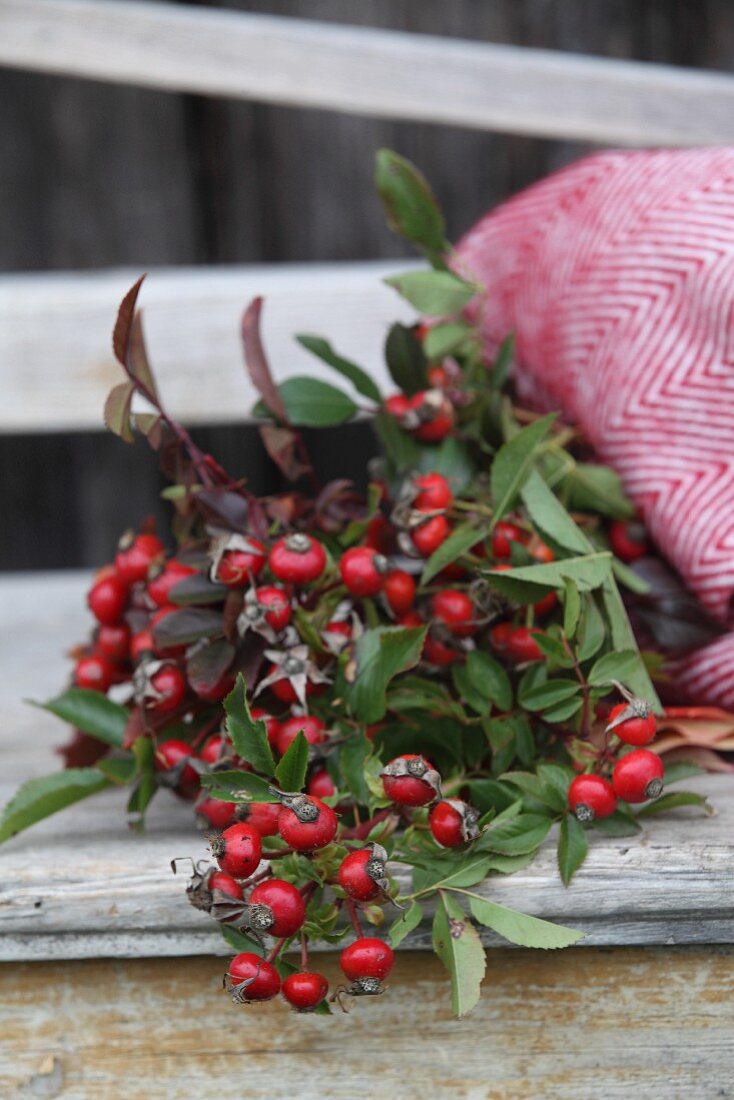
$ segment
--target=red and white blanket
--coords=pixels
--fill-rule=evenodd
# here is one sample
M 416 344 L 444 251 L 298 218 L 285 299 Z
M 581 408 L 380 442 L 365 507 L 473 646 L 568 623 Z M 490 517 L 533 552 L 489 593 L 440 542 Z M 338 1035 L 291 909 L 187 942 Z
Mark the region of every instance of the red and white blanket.
M 591 156 L 524 191 L 480 221 L 459 244 L 457 268 L 486 285 L 489 292 L 480 320 L 490 350 L 512 330 L 517 334 L 518 391 L 538 407 L 558 408 L 581 425 L 601 459 L 616 469 L 662 554 L 674 565 L 704 607 L 733 632 L 674 663 L 677 688 L 690 700 L 734 707 L 734 245 L 734 148 L 605 153 Z

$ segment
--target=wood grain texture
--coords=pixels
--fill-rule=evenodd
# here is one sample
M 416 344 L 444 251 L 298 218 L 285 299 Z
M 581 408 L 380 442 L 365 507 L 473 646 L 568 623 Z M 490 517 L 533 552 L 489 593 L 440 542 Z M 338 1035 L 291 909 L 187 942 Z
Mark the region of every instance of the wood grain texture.
M 399 956 L 386 996 L 355 1003 L 349 1016 L 318 1017 L 293 1015 L 280 1000 L 258 1007 L 233 1007 L 220 988 L 221 962 L 195 959 L 1 965 L 0 969 L 0 1094 L 9 1097 L 65 1097 L 83 1100 L 165 1100 L 200 1096 L 260 1100 L 337 1100 L 357 1096 L 412 1100 L 424 1094 L 454 1100 L 619 1100 L 650 1093 L 671 1100 L 708 1100 L 731 1097 L 734 1077 L 734 955 L 730 949 L 574 950 L 562 953 L 492 951 L 480 1005 L 462 1022 L 450 1019 L 447 980 L 437 959 L 420 953 Z M 335 957 L 319 961 L 334 988 L 341 982 Z
M 734 82 L 724 74 L 710 74 L 492 45 L 240 13 L 178 9 L 166 4 L 101 0 L 2 0 L 0 7 L 0 64 L 158 88 L 317 108 L 381 117 L 422 120 L 519 133 L 637 144 L 704 144 L 729 141 L 733 135 Z
M 326 336 L 338 350 L 362 363 L 382 387 L 392 387 L 381 354 L 388 325 L 396 320 L 410 321 L 416 313 L 382 282 L 383 278 L 413 265 L 408 260 L 401 264 L 383 262 L 176 269 L 150 272 L 140 297 L 151 360 L 169 412 L 188 423 L 217 423 L 244 420 L 257 395 L 245 370 L 238 326 L 244 306 L 256 295 L 264 296 L 263 334 L 275 379 L 280 380 L 304 372 L 349 388 L 336 374 L 295 343 L 294 335 L 302 331 Z M 0 431 L 101 428 L 105 394 L 123 375 L 111 352 L 111 332 L 118 303 L 139 274 L 129 270 L 104 273 L 0 276 L 0 387 L 3 391 Z
M 214 924 L 187 904 L 183 892 L 185 881 L 170 874 L 169 861 L 174 856 L 204 857 L 207 846 L 193 828 L 190 808 L 163 791 L 154 803 L 145 837 L 125 833 L 123 793 L 109 791 L 40 824 L 0 849 L 0 959 L 37 959 L 222 953 L 226 949 Z M 568 890 L 560 883 L 552 838 L 529 868 L 513 876 L 492 878 L 480 889 L 497 902 L 584 930 L 586 946 L 621 944 L 734 943 L 734 782 L 730 777 L 712 776 L 689 781 L 685 786 L 707 794 L 718 813 L 708 819 L 687 808 L 647 821 L 640 837 L 617 839 L 594 837 L 587 862 Z M 16 576 L 0 580 L 0 705 L 5 718 L 0 736 L 0 798 L 6 799 L 21 780 L 56 769 L 50 746 L 63 738 L 65 729 L 55 718 L 22 704 L 22 698 L 46 698 L 60 690 L 68 667 L 62 654 L 71 639 L 83 637 L 90 619 L 83 606 L 88 574 L 70 573 L 52 576 Z M 427 946 L 429 933 L 422 929 L 408 944 L 416 948 Z M 488 933 L 486 943 L 501 942 Z

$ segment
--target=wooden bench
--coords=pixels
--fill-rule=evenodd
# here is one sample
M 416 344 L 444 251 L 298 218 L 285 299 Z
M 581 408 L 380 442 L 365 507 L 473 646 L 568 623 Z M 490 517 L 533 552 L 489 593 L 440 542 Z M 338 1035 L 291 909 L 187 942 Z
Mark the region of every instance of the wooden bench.
M 570 890 L 560 885 L 551 841 L 527 870 L 487 886 L 493 899 L 585 930 L 584 945 L 566 953 L 534 953 L 492 945 L 484 999 L 467 1021 L 450 1020 L 445 978 L 420 929 L 400 957 L 389 996 L 329 1021 L 291 1016 L 274 1004 L 256 1018 L 217 992 L 226 947 L 209 920 L 191 909 L 167 866 L 171 856 L 205 852 L 187 808 L 163 793 L 154 804 L 146 837 L 125 834 L 122 798 L 105 793 L 44 823 L 0 849 L 1 1095 L 23 1097 L 272 1097 L 415 1096 L 428 1089 L 443 1097 L 614 1099 L 649 1087 L 666 1097 L 734 1096 L 734 780 L 714 775 L 689 782 L 710 797 L 718 815 L 704 819 L 685 809 L 650 821 L 634 840 L 598 839 Z M 662 144 L 734 140 L 734 81 L 729 76 L 293 20 L 118 0 L 0 0 L 0 64 L 26 69 L 375 115 L 607 142 Z M 289 339 L 294 331 L 320 331 L 382 378 L 381 339 L 388 321 L 410 315 L 379 278 L 400 265 L 356 264 L 153 271 L 142 298 L 153 359 L 172 411 L 190 423 L 227 420 L 231 392 L 250 398 L 236 331 L 242 305 L 257 292 L 266 295 L 265 336 L 274 358 L 291 373 L 319 367 Z M 104 395 L 116 375 L 108 340 L 116 303 L 138 272 L 0 277 L 0 430 L 39 431 L 97 428 Z M 59 766 L 52 749 L 65 735 L 60 722 L 22 702 L 54 695 L 69 673 L 62 652 L 88 632 L 85 574 L 14 575 L 0 580 L 0 705 L 0 797 L 7 798 L 21 781 Z M 191 379 L 205 361 L 208 387 L 195 391 Z M 335 978 L 335 958 L 327 957 L 324 968 Z

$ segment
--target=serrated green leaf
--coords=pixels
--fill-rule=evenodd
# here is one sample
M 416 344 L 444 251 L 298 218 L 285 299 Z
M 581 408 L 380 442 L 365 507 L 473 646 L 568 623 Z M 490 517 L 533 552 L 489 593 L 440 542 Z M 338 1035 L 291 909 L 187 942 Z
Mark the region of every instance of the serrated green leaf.
M 322 337 L 306 334 L 297 334 L 296 339 L 299 344 L 351 381 L 358 393 L 367 398 L 381 404 L 382 396 L 378 387 L 369 374 L 361 367 L 336 353 L 329 342 Z
M 564 633 L 568 639 L 573 639 L 579 622 L 581 609 L 581 599 L 578 588 L 571 578 L 567 577 L 564 580 L 563 611 L 564 611 L 563 627 Z
M 475 297 L 481 288 L 475 284 L 469 283 L 449 271 L 412 271 L 386 278 L 385 283 L 395 289 L 412 305 L 421 313 L 431 316 L 449 316 L 459 312 Z
M 569 884 L 573 875 L 583 863 L 588 850 L 588 839 L 585 829 L 572 813 L 567 813 L 561 822 L 557 852 L 558 864 L 562 879 L 565 885 Z
M 467 1014 L 478 1002 L 486 966 L 486 956 L 478 932 L 468 919 L 460 905 L 447 893 L 441 892 L 433 924 L 432 936 L 434 950 L 451 976 L 452 994 L 452 1010 L 456 1016 L 461 1017 Z
M 704 808 L 709 815 L 713 812 L 705 797 L 694 792 L 676 791 L 664 795 L 646 805 L 641 809 L 637 811 L 637 817 L 645 817 L 665 812 L 672 809 L 688 806 L 699 806 Z
M 424 586 L 447 566 L 465 554 L 487 534 L 487 529 L 480 529 L 470 522 L 459 525 L 428 559 L 424 567 L 421 580 Z
M 588 682 L 592 685 L 597 686 L 609 683 L 613 680 L 625 682 L 628 676 L 634 672 L 640 660 L 638 652 L 631 650 L 625 650 L 620 652 L 608 653 L 595 662 L 588 675 Z
M 277 802 L 278 798 L 270 793 L 268 781 L 262 777 L 253 773 L 232 769 L 212 772 L 201 776 L 201 785 L 208 790 L 211 798 L 239 803 L 258 802 Z
M 510 819 L 491 823 L 474 844 L 474 851 L 490 851 L 508 855 L 519 855 L 536 850 L 545 839 L 553 823 L 551 818 L 537 814 L 522 813 Z
M 564 479 L 562 485 L 563 491 L 570 507 L 576 511 L 591 511 L 616 519 L 631 518 L 634 514 L 634 507 L 624 492 L 619 475 L 608 466 L 584 463 L 575 463 Z
M 526 426 L 501 447 L 493 461 L 490 474 L 490 485 L 494 506 L 493 525 L 512 508 L 526 479 L 530 473 L 537 449 L 551 428 L 557 414 L 550 414 Z
M 109 393 L 105 403 L 103 416 L 106 427 L 126 443 L 132 443 L 134 439 L 131 422 L 131 405 L 135 390 L 135 384 L 130 381 L 117 384 Z
M 44 777 L 31 779 L 22 785 L 4 808 L 0 817 L 0 844 L 39 821 L 77 802 L 110 786 L 110 782 L 96 767 L 67 769 Z
M 621 837 L 634 835 L 641 831 L 641 827 L 634 818 L 630 818 L 620 812 L 616 812 L 608 817 L 595 819 L 592 824 L 593 829 L 605 836 L 616 837 Z
M 345 692 L 352 712 L 359 721 L 369 724 L 377 722 L 384 716 L 386 708 L 386 688 L 395 675 L 415 666 L 420 659 L 427 628 L 381 627 L 365 631 L 358 639 L 354 647 L 354 662 L 353 679 L 348 684 Z
M 32 704 L 48 711 L 82 731 L 113 747 L 121 747 L 129 714 L 125 707 L 109 699 L 101 692 L 75 687 L 71 687 L 60 695 L 44 703 Z
M 389 149 L 379 149 L 376 156 L 375 184 L 383 205 L 390 229 L 422 251 L 435 263 L 448 246 L 445 237 L 444 219 L 439 205 L 428 183 L 422 174 L 411 162 Z
M 472 854 L 457 864 L 456 859 L 446 860 L 447 866 L 443 867 L 439 866 L 437 870 L 430 874 L 421 892 L 452 887 L 466 887 L 474 885 L 484 880 L 488 872 L 491 859 L 484 854 Z
M 275 778 L 280 789 L 289 792 L 301 791 L 304 786 L 309 757 L 309 745 L 301 729 L 288 747 L 275 769 Z
M 356 404 L 347 394 L 330 384 L 308 376 L 295 376 L 285 380 L 278 387 L 290 424 L 299 427 L 328 427 L 344 423 L 354 417 L 358 411 Z M 255 416 L 269 416 L 268 410 L 262 402 L 258 402 L 253 410 Z
M 372 751 L 372 744 L 361 732 L 349 737 L 341 748 L 339 755 L 339 765 L 349 790 L 360 805 L 368 805 L 370 798 L 370 792 L 365 779 L 365 764 Z
M 237 953 L 250 952 L 254 952 L 258 953 L 262 950 L 261 945 L 255 938 L 247 935 L 243 932 L 237 930 L 230 925 L 223 923 L 219 926 L 224 939 L 231 948 Z
M 477 921 L 490 928 L 509 942 L 528 948 L 549 950 L 569 947 L 583 938 L 585 933 L 525 914 L 472 894 L 469 903 L 472 914 Z
M 471 802 L 480 812 L 484 813 L 490 810 L 504 811 L 514 804 L 517 795 L 508 787 L 497 780 L 489 779 L 481 779 L 468 782 Z
M 505 711 L 512 707 L 513 699 L 512 687 L 508 674 L 500 663 L 490 654 L 476 650 L 469 653 L 467 657 L 466 667 L 472 679 L 482 693 L 486 695 L 500 710 Z
M 617 651 L 630 650 L 637 651 L 636 642 L 625 607 L 613 576 L 609 575 L 602 587 L 602 598 L 610 627 L 612 644 Z M 640 657 L 632 673 L 627 674 L 626 685 L 634 694 L 650 703 L 656 714 L 662 714 L 662 707 L 649 675 Z
M 600 551 L 577 557 L 572 557 L 535 565 L 523 566 L 500 572 L 490 571 L 484 574 L 491 587 L 522 603 L 535 602 L 548 590 L 562 588 L 567 578 L 572 580 L 581 591 L 588 591 L 602 586 L 611 574 L 611 553 Z
M 458 350 L 472 334 L 472 329 L 466 322 L 456 321 L 437 325 L 431 328 L 424 338 L 423 345 L 426 355 L 433 360 L 442 359 Z
M 583 707 L 583 700 L 580 698 L 573 698 L 564 702 L 544 710 L 543 715 L 544 720 L 550 723 L 561 723 L 566 721 L 575 715 Z
M 522 695 L 522 706 L 531 711 L 541 711 L 566 701 L 579 693 L 580 687 L 578 681 L 562 679 L 551 679 Z
M 520 494 L 533 523 L 545 537 L 555 545 L 575 554 L 587 554 L 593 549 L 592 545 L 545 482 L 536 469 L 529 474 Z
M 136 764 L 134 758 L 130 755 L 120 757 L 105 757 L 96 762 L 95 767 L 112 783 L 118 786 L 126 786 L 133 780 L 136 770 Z
M 586 594 L 582 599 L 582 613 L 578 630 L 577 647 L 577 657 L 580 662 L 584 662 L 594 656 L 603 644 L 606 637 L 606 630 L 604 621 L 593 596 Z
M 399 946 L 407 936 L 419 926 L 423 918 L 424 912 L 421 905 L 418 901 L 413 900 L 409 908 L 396 919 L 389 930 L 389 937 L 392 947 L 395 948 Z
M 247 699 L 246 687 L 243 676 L 239 674 L 234 688 L 224 701 L 224 707 L 226 715 L 226 726 L 236 753 L 256 770 L 272 777 L 275 773 L 275 763 L 268 739 L 266 722 L 259 720 L 254 720 L 251 715 Z

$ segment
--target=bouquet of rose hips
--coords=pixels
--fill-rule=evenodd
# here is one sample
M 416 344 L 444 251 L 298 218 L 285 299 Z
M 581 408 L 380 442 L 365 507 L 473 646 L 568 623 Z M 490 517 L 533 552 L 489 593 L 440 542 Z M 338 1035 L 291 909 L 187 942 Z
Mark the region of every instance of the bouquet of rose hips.
M 463 1015 L 477 1000 L 485 963 L 477 923 L 525 946 L 563 947 L 582 934 L 494 904 L 482 882 L 526 866 L 557 823 L 559 872 L 566 883 L 585 858 L 590 830 L 623 836 L 640 830 L 632 805 L 658 800 L 640 812 L 702 801 L 696 794 L 661 795 L 665 768 L 650 747 L 660 706 L 648 672 L 657 662 L 639 653 L 618 584 L 638 592 L 642 583 L 627 565 L 641 551 L 629 504 L 613 471 L 593 463 L 578 433 L 553 415 L 539 417 L 512 401 L 510 338 L 491 364 L 463 310 L 483 291 L 450 270 L 441 214 L 425 181 L 409 163 L 386 151 L 378 156 L 378 186 L 392 225 L 422 250 L 434 268 L 388 279 L 432 324 L 391 327 L 384 353 L 397 392 L 384 397 L 371 376 L 320 338 L 300 335 L 299 342 L 346 379 L 370 410 L 381 447 L 366 497 L 342 480 L 318 486 L 300 429 L 342 423 L 358 414 L 357 401 L 344 389 L 304 376 L 275 385 L 259 335 L 259 299 L 243 316 L 244 358 L 262 399 L 255 410 L 264 446 L 293 488 L 261 499 L 202 450 L 164 410 L 146 354 L 135 285 L 122 302 L 112 342 L 127 377 L 109 395 L 104 415 L 109 428 L 129 442 L 137 429 L 159 454 L 173 508 L 173 552 L 149 529 L 127 535 L 88 593 L 96 626 L 88 645 L 77 651 L 73 686 L 45 706 L 80 730 L 69 753 L 77 767 L 25 786 L 5 810 L 0 836 L 6 837 L 59 808 L 112 784 L 130 785 L 129 815 L 140 826 L 150 801 L 163 787 L 190 801 L 209 842 L 213 862 L 193 861 L 188 900 L 216 920 L 236 954 L 226 975 L 235 1002 L 264 1001 L 281 994 L 296 1009 L 328 1011 L 328 982 L 308 964 L 309 943 L 350 941 L 340 954 L 346 985 L 330 999 L 381 993 L 393 963 L 393 951 L 432 911 L 434 948 L 451 974 L 454 1011 Z M 148 411 L 131 411 L 137 394 Z M 286 954 L 299 946 L 299 966 Z

